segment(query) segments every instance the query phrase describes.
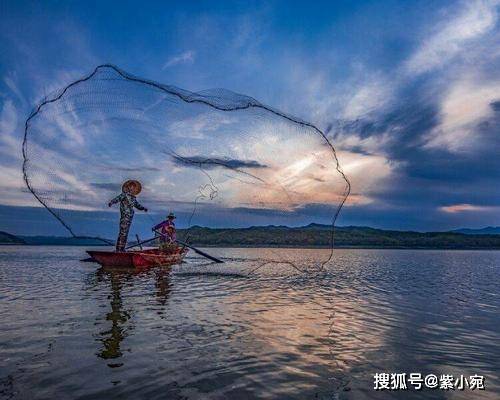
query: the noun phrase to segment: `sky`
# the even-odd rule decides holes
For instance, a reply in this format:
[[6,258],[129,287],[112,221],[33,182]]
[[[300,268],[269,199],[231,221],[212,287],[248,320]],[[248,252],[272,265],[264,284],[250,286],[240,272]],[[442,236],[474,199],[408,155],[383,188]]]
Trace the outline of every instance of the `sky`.
[[[336,149],[341,166],[351,182],[352,195],[339,217],[338,225],[359,225],[390,229],[429,231],[500,225],[500,58],[499,1],[436,1],[236,2],[120,2],[43,2],[1,1],[0,8],[0,229],[19,234],[56,232],[57,221],[52,221],[45,210],[29,208],[37,204],[23,184],[21,146],[25,118],[43,97],[89,73],[99,64],[111,63],[132,74],[192,91],[221,88],[245,95],[320,127]],[[284,224],[282,209],[220,205],[201,216],[198,223],[213,226]],[[322,189],[314,188],[315,199],[302,197],[303,205],[291,211],[293,224],[326,223],[331,215],[331,200]],[[292,145],[285,148],[286,159],[293,158]],[[255,161],[259,154],[246,155]]]

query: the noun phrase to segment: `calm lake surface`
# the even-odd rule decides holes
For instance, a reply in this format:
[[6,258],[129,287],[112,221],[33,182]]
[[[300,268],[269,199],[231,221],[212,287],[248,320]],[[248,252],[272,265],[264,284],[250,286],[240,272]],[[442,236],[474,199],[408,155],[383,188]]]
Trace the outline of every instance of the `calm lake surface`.
[[[256,249],[207,249],[227,262],[223,265],[210,265],[191,255],[185,264],[169,269],[155,269],[140,273],[103,270],[95,264],[78,262],[85,256],[83,247],[2,246],[0,252],[0,399],[13,399],[343,399],[425,398],[430,399],[500,399],[500,251],[337,250],[321,272],[315,261],[329,257],[326,250]],[[441,390],[373,391],[374,374],[380,372],[419,372],[423,374],[484,375],[486,390],[445,391]]]

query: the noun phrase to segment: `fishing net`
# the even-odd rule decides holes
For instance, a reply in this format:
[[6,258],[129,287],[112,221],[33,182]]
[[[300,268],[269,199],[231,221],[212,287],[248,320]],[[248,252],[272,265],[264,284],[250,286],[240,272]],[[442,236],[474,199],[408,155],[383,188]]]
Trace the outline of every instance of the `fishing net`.
[[[134,178],[142,183],[142,191],[136,200],[149,209],[149,213],[136,212],[129,239],[135,239],[135,232],[143,239],[151,235],[151,226],[161,221],[171,210],[176,213],[178,227],[187,229],[183,235],[189,241],[189,228],[195,226],[249,227],[259,225],[277,225],[296,226],[329,221],[327,248],[333,248],[334,226],[337,216],[349,193],[349,184],[340,167],[334,148],[323,132],[313,125],[262,104],[253,98],[222,89],[193,92],[133,76],[112,65],[97,66],[91,74],[70,84],[43,100],[34,110],[26,121],[23,149],[25,182],[33,195],[60,223],[61,233],[78,238],[96,238],[114,244],[118,228],[117,210],[108,208],[108,202],[121,192],[122,182]],[[305,228],[302,232],[304,246],[315,245]],[[325,254],[319,262],[324,263],[332,254]],[[271,262],[292,262],[271,259]]]

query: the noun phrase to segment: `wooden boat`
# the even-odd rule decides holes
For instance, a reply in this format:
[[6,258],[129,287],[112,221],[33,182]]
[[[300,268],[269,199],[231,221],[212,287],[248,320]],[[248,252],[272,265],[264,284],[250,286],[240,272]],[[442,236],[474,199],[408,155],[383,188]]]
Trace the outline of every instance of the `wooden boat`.
[[94,261],[104,266],[112,267],[145,268],[156,266],[173,265],[181,262],[189,249],[185,247],[178,246],[173,250],[164,251],[156,248],[152,249],[133,251],[120,252],[106,251],[87,251]]

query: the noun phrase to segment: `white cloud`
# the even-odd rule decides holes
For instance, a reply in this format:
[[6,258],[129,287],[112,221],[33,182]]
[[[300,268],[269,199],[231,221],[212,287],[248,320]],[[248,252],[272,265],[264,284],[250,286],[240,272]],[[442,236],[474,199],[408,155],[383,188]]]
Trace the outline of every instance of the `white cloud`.
[[468,45],[472,44],[494,28],[498,19],[497,8],[499,1],[495,0],[488,1],[479,0],[475,1],[464,2],[465,6],[454,18],[444,20],[436,29],[435,33],[423,42],[420,47],[410,58],[406,63],[406,72],[420,74],[441,67],[465,50]]
[[465,203],[463,204],[459,204],[447,206],[443,206],[439,208],[442,211],[448,213],[457,213],[468,212],[475,211],[473,212],[482,211],[491,211],[496,207],[479,206]]
[[21,142],[20,138],[15,136],[17,130],[18,120],[18,113],[16,108],[11,100],[6,100],[3,105],[0,115],[0,152],[11,159],[12,157],[19,159],[21,155],[20,146],[21,146]]
[[459,152],[465,150],[472,150],[475,146],[474,142],[480,142],[477,132],[477,128],[480,123],[493,115],[494,112],[491,106],[492,102],[500,100],[500,81],[494,82],[479,82],[475,80],[465,78],[454,83],[445,96],[440,109],[441,119],[440,123],[427,137],[425,146],[432,148],[444,148],[453,152]]
[[164,65],[163,65],[162,69],[165,69],[179,64],[192,63],[194,62],[196,54],[193,50],[189,50],[182,53],[172,57],[168,59]]
[[20,89],[16,81],[17,81],[17,77],[15,73],[6,74],[8,75],[4,77],[4,82],[6,85],[16,96],[23,104],[27,103],[26,97],[25,96]]
[[371,77],[368,80],[357,88],[352,96],[348,101],[343,112],[343,117],[347,119],[356,119],[377,111],[381,111],[385,105],[387,105],[392,98],[394,87],[394,82],[389,82],[381,77]]
[[337,137],[336,144],[339,148],[350,149],[358,149],[364,152],[371,154],[384,154],[385,150],[392,140],[392,135],[388,132],[384,132],[383,134],[370,136],[362,137],[358,134],[354,133],[350,133],[349,135],[341,135]]
[[[35,203],[35,201],[31,201],[32,197],[31,196],[26,196],[22,191],[25,187],[22,177],[22,173],[21,168],[17,168],[17,166],[8,166],[0,164],[0,174],[2,178],[0,185],[0,188],[2,192],[2,204],[17,205],[21,205],[14,201],[23,198],[28,201],[30,206]],[[13,200],[11,203],[7,203],[6,200],[7,197]]]
[[64,134],[68,140],[62,140],[62,143],[69,148],[78,147],[84,144],[84,136],[82,132],[77,127],[80,122],[77,115],[74,111],[66,114],[59,114],[54,116],[54,121],[55,125],[60,132]]
[[386,157],[379,155],[369,155],[344,151],[340,151],[338,156],[341,161],[342,168],[350,180],[352,189],[350,198],[348,199],[347,204],[365,204],[374,201],[366,194],[371,191],[379,189],[382,184],[393,175],[395,164],[390,162]]
[[205,113],[202,113],[191,118],[181,119],[171,123],[168,129],[169,134],[175,137],[197,139],[203,139],[207,138],[207,133],[213,134],[215,132],[225,125],[228,125],[235,122],[229,116],[209,112]]
[[0,133],[3,138],[6,135],[11,135],[15,130],[17,126],[17,122],[18,120],[17,115],[17,111],[12,101],[10,100],[6,100],[3,105],[2,110],[0,114]]

